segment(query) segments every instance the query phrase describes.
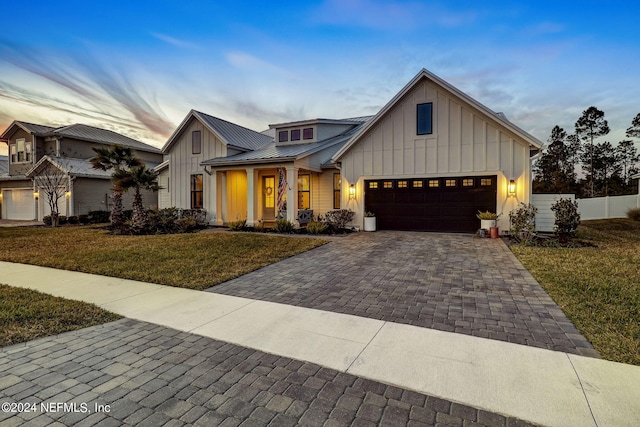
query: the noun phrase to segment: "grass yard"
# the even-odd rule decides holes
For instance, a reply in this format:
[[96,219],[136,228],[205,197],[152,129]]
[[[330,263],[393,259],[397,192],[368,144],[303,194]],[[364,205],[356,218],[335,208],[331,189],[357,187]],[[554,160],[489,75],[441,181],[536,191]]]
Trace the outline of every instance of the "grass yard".
[[578,237],[596,244],[598,248],[547,248],[512,246],[512,251],[562,309],[567,316],[593,344],[595,348],[605,359],[629,364],[640,365],[640,222],[624,219],[611,219],[607,220],[584,221],[578,230]]
[[92,304],[52,296],[28,289],[18,288],[0,284],[0,347],[7,346],[28,341],[39,338],[96,325],[116,320],[122,317],[104,310]]
[[285,237],[252,233],[228,233],[206,232],[191,234],[140,236],[112,236],[102,229],[90,226],[81,227],[47,228],[0,228],[0,260],[37,265],[149,282],[178,287],[201,290],[321,245],[327,242],[319,239]]

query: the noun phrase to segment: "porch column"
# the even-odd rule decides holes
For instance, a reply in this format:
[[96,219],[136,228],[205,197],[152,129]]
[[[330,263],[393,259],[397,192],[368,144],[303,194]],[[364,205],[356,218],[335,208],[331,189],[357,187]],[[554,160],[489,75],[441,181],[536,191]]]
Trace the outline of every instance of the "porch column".
[[226,172],[221,172],[220,187],[221,191],[220,192],[220,212],[218,220],[219,225],[223,225],[227,220],[227,179]]
[[210,196],[209,200],[211,200],[209,207],[210,220],[209,221],[210,224],[217,225],[218,221],[218,187],[217,172],[213,170],[209,178],[210,182]]
[[293,166],[286,166],[287,182],[288,185],[287,190],[287,219],[293,223],[295,223],[297,219],[298,213],[298,168]]
[[255,201],[254,192],[254,187],[255,181],[254,172],[254,168],[246,168],[247,180],[247,215],[246,222],[247,226],[254,226],[254,199]]

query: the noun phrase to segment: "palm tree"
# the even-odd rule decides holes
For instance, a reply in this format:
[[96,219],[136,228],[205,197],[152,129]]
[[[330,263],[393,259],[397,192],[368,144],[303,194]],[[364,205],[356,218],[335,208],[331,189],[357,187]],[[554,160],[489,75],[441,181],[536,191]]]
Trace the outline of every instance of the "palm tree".
[[112,181],[113,185],[112,190],[111,224],[113,232],[121,231],[123,227],[124,222],[122,198],[123,189],[115,178],[115,174],[143,165],[142,161],[136,157],[134,152],[131,148],[118,145],[109,148],[105,147],[92,148],[96,155],[90,161],[94,169],[98,169],[106,171],[113,170]]
[[135,191],[132,207],[133,211],[131,225],[131,230],[133,234],[139,234],[143,232],[147,224],[147,216],[143,204],[141,190],[157,191],[161,188],[158,183],[158,172],[148,168],[144,165],[132,167],[128,170],[121,169],[114,172],[113,177],[114,181],[124,192],[133,187]]

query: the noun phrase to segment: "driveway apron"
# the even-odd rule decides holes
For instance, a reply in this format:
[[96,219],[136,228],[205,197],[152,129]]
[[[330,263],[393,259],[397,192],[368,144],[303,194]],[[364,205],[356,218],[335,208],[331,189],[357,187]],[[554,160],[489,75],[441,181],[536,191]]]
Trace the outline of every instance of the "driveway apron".
[[478,239],[468,235],[385,231],[373,233],[359,233],[336,239],[328,244],[208,289],[211,292],[348,314],[492,339],[594,357],[600,356],[500,239]]

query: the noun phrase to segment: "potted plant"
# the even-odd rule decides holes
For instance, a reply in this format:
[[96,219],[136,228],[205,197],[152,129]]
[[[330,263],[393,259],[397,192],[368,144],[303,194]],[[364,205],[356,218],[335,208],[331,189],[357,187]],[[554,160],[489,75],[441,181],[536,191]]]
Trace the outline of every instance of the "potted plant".
[[498,214],[487,211],[484,212],[478,211],[477,218],[481,220],[481,229],[489,230],[493,227],[496,227],[496,222],[500,215]]
[[364,231],[376,231],[376,220],[374,212],[366,211],[364,215]]

